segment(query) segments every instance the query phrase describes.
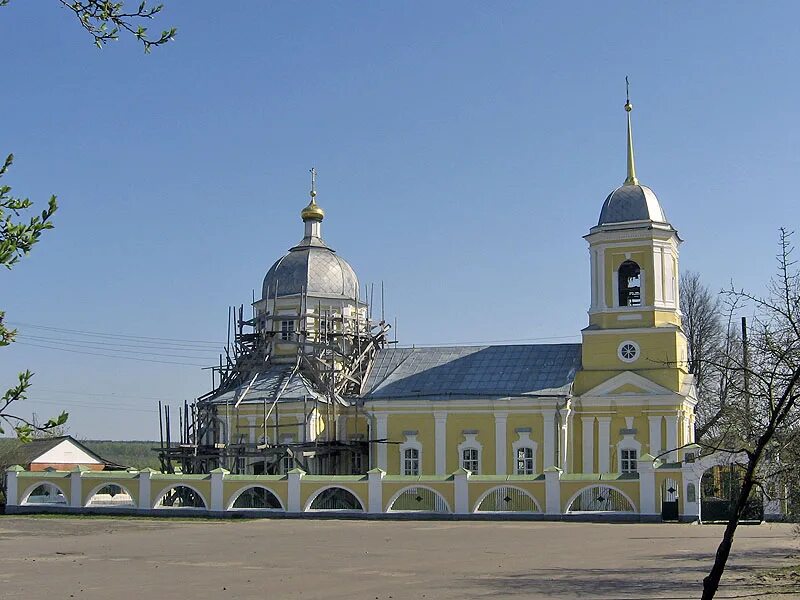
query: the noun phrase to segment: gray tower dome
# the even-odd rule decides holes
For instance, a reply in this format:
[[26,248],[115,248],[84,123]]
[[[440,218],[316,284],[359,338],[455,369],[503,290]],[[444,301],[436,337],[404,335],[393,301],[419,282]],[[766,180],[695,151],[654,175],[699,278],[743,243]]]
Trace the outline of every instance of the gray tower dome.
[[649,187],[638,184],[625,184],[612,192],[606,199],[601,210],[598,225],[647,220],[666,224],[667,219],[657,197]]

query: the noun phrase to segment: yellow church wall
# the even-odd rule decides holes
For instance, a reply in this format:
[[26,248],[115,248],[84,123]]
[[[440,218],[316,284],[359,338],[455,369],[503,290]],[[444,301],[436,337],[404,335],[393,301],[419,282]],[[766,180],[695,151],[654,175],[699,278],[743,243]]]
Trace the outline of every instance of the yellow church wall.
[[472,476],[469,481],[469,510],[474,513],[478,507],[478,502],[489,492],[497,488],[506,487],[518,488],[533,497],[540,508],[540,512],[545,512],[546,508],[545,503],[545,485],[543,476],[528,476]]
[[399,444],[407,440],[404,431],[418,431],[416,439],[422,446],[421,474],[430,475],[435,474],[435,430],[434,418],[431,412],[424,411],[411,413],[389,413],[387,423],[388,441],[397,443],[389,443],[387,450],[387,472],[393,474],[401,474]]
[[447,503],[452,513],[455,506],[454,488],[453,475],[436,477],[426,476],[424,478],[418,477],[414,477],[394,476],[388,475],[384,477],[382,484],[382,500],[385,513],[389,511],[394,499],[403,491],[409,488],[417,488],[421,487],[433,490],[442,496]]
[[543,472],[544,466],[544,452],[543,445],[544,435],[543,428],[544,420],[542,414],[518,413],[510,412],[507,418],[506,447],[506,455],[507,459],[506,470],[507,474],[514,474],[516,466],[516,458],[513,453],[513,443],[518,440],[519,434],[515,431],[519,428],[531,428],[530,439],[537,443],[535,462],[535,468],[537,473]]
[[251,487],[264,487],[276,495],[284,507],[287,507],[288,493],[288,478],[284,475],[277,475],[273,476],[265,475],[239,475],[227,474],[223,482],[223,502],[226,509],[230,507],[240,493]]
[[448,412],[447,420],[446,453],[446,472],[451,473],[460,468],[461,458],[457,447],[466,441],[466,437],[463,432],[467,430],[477,431],[476,440],[481,446],[481,469],[483,474],[495,474],[496,463],[495,442],[495,424],[493,412],[476,412],[472,413],[466,412]]
[[350,476],[319,476],[307,475],[301,480],[300,489],[300,495],[301,507],[306,508],[320,492],[327,488],[337,487],[345,489],[354,494],[362,504],[365,512],[368,508],[368,482],[366,477],[358,475]]
[[124,491],[130,495],[134,503],[138,506],[139,498],[139,493],[138,472],[114,471],[101,471],[97,472],[84,472],[81,477],[82,481],[82,506],[86,505],[94,494],[107,485],[115,484],[121,487]]
[[179,475],[163,474],[153,474],[151,480],[151,489],[150,506],[154,506],[157,501],[159,501],[162,495],[172,488],[179,485],[190,487],[200,493],[205,501],[207,507],[210,507],[211,499],[211,490],[210,475],[197,475],[183,474]]

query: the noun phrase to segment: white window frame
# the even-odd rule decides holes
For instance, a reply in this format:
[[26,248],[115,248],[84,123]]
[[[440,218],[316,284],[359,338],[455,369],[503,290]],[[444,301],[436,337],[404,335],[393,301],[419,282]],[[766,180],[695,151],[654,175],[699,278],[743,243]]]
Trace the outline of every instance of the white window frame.
[[[638,460],[642,457],[641,447],[641,443],[640,443],[634,439],[634,434],[624,434],[622,439],[617,446],[617,456],[619,472],[638,472]],[[636,461],[634,461],[633,469],[626,471],[622,470],[623,461],[622,454],[623,451],[630,451],[632,450],[636,452]]]
[[280,339],[283,341],[290,341],[294,338],[295,328],[295,324],[294,320],[280,320]]
[[[637,465],[639,456],[638,452],[635,448],[629,447],[620,449],[620,472],[627,473],[637,472]],[[630,456],[631,452],[634,456]]]
[[[521,428],[516,431],[518,435],[518,439],[512,443],[512,453],[514,464],[514,473],[517,475],[530,475],[536,473],[536,461],[538,446],[537,442],[530,439],[531,432],[531,428]],[[527,473],[523,470],[519,470],[519,460],[518,455],[520,451],[528,448],[531,452],[531,472]]]
[[[460,467],[474,474],[479,475],[482,470],[482,446],[476,439],[478,432],[476,431],[464,431],[463,434],[465,438],[465,441],[458,445],[458,451]],[[477,469],[467,468],[464,458],[465,450],[473,450],[477,451]],[[470,462],[474,462],[473,458]]]
[[[401,475],[408,476],[418,476],[422,474],[422,445],[417,439],[418,431],[406,431],[404,433],[406,440],[399,445],[400,462],[400,466],[399,470]],[[412,472],[407,472],[406,467],[406,450],[412,450],[416,451],[416,459],[412,458],[408,459],[416,462],[416,473],[411,469]]]

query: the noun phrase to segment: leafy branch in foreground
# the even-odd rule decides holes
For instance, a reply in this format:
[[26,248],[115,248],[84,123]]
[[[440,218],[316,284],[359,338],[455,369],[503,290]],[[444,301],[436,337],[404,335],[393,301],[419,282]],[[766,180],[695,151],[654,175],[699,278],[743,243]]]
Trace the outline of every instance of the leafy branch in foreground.
[[130,11],[126,10],[123,1],[99,0],[58,0],[62,5],[73,12],[84,29],[93,36],[95,45],[100,48],[110,41],[115,41],[119,39],[119,34],[123,31],[130,33],[143,44],[145,53],[149,53],[153,47],[161,46],[173,40],[177,32],[175,27],[161,31],[160,36],[155,37],[148,34],[148,28],[140,24],[152,19],[163,10],[163,4],[148,6],[146,0],[141,1],[136,10]]
[[[53,228],[51,219],[57,208],[56,197],[52,195],[45,210],[26,219],[15,220],[33,205],[29,198],[19,198],[12,195],[10,186],[2,185],[0,189],[0,265],[10,269],[23,257],[29,253],[44,231]],[[4,393],[0,399],[0,434],[4,433],[2,423],[8,423],[23,441],[30,439],[35,431],[47,432],[65,423],[68,416],[66,412],[62,412],[57,418],[51,419],[42,425],[36,424],[9,411],[13,403],[25,399],[33,373],[26,371],[18,375],[18,383]],[[3,323],[4,312],[0,311],[0,348],[13,342],[16,331],[5,327]],[[0,177],[4,177],[13,163],[13,155],[8,155],[0,170]]]

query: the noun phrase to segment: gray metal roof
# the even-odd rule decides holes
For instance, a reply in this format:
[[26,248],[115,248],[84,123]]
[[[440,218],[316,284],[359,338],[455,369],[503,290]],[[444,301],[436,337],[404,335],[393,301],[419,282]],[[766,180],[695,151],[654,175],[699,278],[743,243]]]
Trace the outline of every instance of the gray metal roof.
[[365,399],[426,398],[532,396],[567,394],[581,363],[581,344],[542,344],[538,345],[465,346],[423,348],[389,348],[378,352],[366,382]]
[[281,391],[279,401],[301,401],[305,398],[311,401],[318,399],[325,402],[325,397],[314,389],[313,383],[299,372],[292,374],[294,370],[294,365],[282,364],[268,364],[248,389],[249,379],[237,387],[227,391],[211,400],[212,403],[236,403],[247,389],[243,402],[272,402]]
[[358,298],[358,280],[351,266],[332,249],[327,246],[321,238],[308,236],[272,266],[265,277],[262,288],[262,298],[274,298],[276,286],[278,297],[300,294],[303,289],[312,296],[343,298],[354,300]]
[[598,225],[645,220],[666,223],[666,217],[656,196],[650,188],[640,185],[623,185],[615,190],[606,198],[601,211]]

